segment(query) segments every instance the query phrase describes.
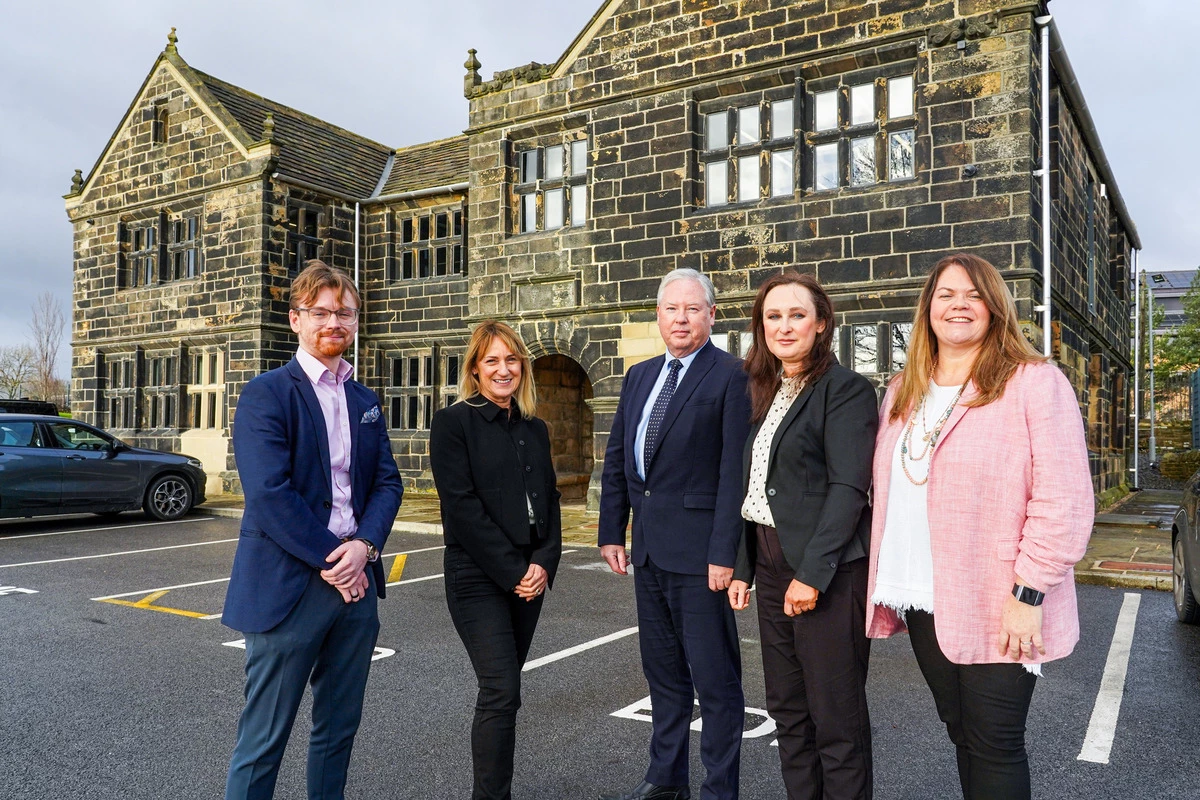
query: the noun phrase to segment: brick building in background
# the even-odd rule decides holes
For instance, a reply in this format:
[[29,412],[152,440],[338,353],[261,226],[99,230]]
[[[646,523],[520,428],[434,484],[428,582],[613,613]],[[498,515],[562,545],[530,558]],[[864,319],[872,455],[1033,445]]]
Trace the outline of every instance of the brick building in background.
[[[401,471],[411,486],[431,487],[426,455],[432,410],[455,400],[463,350],[473,323],[494,316],[512,323],[529,343],[565,498],[595,497],[605,442],[626,368],[663,350],[654,321],[654,294],[662,273],[679,266],[709,273],[719,291],[715,343],[741,355],[752,294],[767,276],[788,265],[816,274],[835,299],[840,361],[883,384],[903,363],[912,311],[924,275],[941,256],[962,250],[982,255],[1004,271],[1031,340],[1041,345],[1041,272],[1039,16],[1047,4],[1017,0],[609,0],[554,64],[530,64],[483,80],[474,50],[465,64],[469,119],[463,135],[395,151],[194,70],[178,54],[173,36],[90,175],[77,174],[66,203],[76,236],[72,388],[78,414],[138,443],[177,448],[204,459],[212,491],[238,490],[229,434],[240,389],[251,376],[284,362],[295,349],[286,316],[286,289],[301,262],[316,256],[359,276],[365,300],[357,356],[358,377],[383,398]],[[1139,243],[1057,33],[1051,58],[1052,348],[1079,393],[1097,492],[1123,482],[1128,457],[1130,260]]]

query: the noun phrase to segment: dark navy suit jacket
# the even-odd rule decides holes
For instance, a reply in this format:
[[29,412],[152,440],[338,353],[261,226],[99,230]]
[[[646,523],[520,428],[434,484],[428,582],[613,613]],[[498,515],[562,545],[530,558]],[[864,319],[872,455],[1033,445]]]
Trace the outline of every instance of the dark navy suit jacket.
[[746,377],[740,360],[708,342],[698,351],[666,409],[655,453],[646,468],[646,480],[637,475],[635,442],[642,411],[664,362],[660,356],[637,364],[627,371],[609,436],[603,469],[598,544],[625,544],[630,511],[633,515],[633,566],[645,566],[647,558],[664,571],[707,576],[709,564],[733,568],[743,527],[740,511],[743,499],[742,452],[749,429],[750,410]]
[[[294,359],[284,366],[251,379],[238,400],[233,428],[234,451],[245,500],[245,511],[222,618],[224,625],[246,633],[265,633],[280,623],[298,602],[313,572],[331,567],[325,558],[342,542],[327,529],[332,509],[331,465],[326,425],[315,391],[299,363]],[[403,488],[392,453],[384,417],[375,393],[355,381],[344,382],[351,432],[351,501],[358,528],[356,537],[370,541],[381,553],[401,502]],[[384,597],[384,577],[380,561],[370,563],[379,597]]]

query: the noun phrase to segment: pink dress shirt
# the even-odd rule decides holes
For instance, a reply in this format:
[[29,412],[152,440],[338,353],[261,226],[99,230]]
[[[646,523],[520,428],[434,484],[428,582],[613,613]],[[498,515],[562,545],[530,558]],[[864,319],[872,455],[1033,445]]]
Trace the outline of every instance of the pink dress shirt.
[[332,507],[328,528],[336,536],[345,539],[357,532],[357,523],[354,517],[351,502],[351,433],[348,408],[344,385],[353,372],[352,366],[343,359],[339,361],[336,375],[329,371],[324,364],[303,349],[298,349],[297,360],[312,384],[324,418],[329,443],[332,495]]
[[[932,459],[927,495],[934,587],[934,616],[938,642],[945,656],[955,664],[997,663],[1009,660],[997,652],[1001,610],[1011,593],[1015,574],[1044,593],[1042,631],[1046,653],[1021,663],[1039,663],[1062,658],[1071,652],[1080,635],[1072,566],[1084,556],[1094,519],[1094,497],[1082,420],[1074,389],[1055,364],[1037,363],[1019,367],[999,400],[971,409],[962,404],[979,395],[972,382],[944,427]],[[907,420],[888,423],[896,383],[892,383],[882,409],[874,459],[874,507],[867,598],[874,597],[894,452]],[[868,602],[866,620],[868,637],[885,638],[906,629],[896,610]]]

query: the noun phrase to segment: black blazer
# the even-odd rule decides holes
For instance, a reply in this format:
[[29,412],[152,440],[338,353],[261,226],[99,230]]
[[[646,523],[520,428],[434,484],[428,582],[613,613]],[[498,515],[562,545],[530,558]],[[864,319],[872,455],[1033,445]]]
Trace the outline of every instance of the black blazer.
[[[502,408],[478,395],[435,412],[431,423],[430,462],[439,497],[445,542],[463,548],[486,574],[505,590],[511,592],[525,575],[531,562],[545,568],[552,585],[561,554],[561,525],[559,499],[547,427],[541,419],[509,418]],[[531,545],[531,531],[526,494],[534,510],[538,543],[529,560],[521,551]]]
[[[869,498],[878,415],[876,394],[868,379],[836,363],[823,377],[805,387],[786,414],[772,440],[766,482],[767,499],[785,558],[795,573],[795,579],[825,593],[839,565],[868,555],[872,519]],[[734,579],[753,582],[757,542],[755,523],[745,522]],[[753,444],[762,422],[753,427],[744,449],[744,490],[748,485]]]
[[708,342],[698,351],[666,409],[656,450],[642,480],[636,471],[636,435],[644,407],[663,364],[662,356],[635,364],[627,371],[608,440],[602,476],[598,545],[626,544],[626,531],[631,511],[633,515],[633,566],[642,567],[649,558],[664,571],[707,576],[709,564],[733,567],[742,530],[740,511],[743,494],[738,464],[749,426],[749,404],[741,361]]

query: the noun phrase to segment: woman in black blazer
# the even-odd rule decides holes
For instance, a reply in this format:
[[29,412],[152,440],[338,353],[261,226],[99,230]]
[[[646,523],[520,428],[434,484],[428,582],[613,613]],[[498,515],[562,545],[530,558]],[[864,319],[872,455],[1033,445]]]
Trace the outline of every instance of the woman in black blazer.
[[475,800],[509,798],[513,773],[516,715],[520,705],[520,678],[539,616],[545,589],[551,585],[562,552],[559,500],[546,423],[534,416],[536,401],[530,354],[514,330],[501,322],[487,321],[476,327],[468,346],[460,391],[461,401],[438,411],[431,422],[430,459],[440,503],[445,542],[445,581],[449,611],[477,676],[478,692],[471,736]]
[[758,292],[750,318],[754,341],[745,363],[751,394],[753,424],[744,455],[746,494],[741,514],[747,521],[728,595],[735,610],[749,606],[749,586],[756,578],[767,709],[777,723],[779,752],[788,798],[871,798],[873,785],[870,728],[865,691],[870,649],[864,630],[870,526],[869,488],[878,417],[875,392],[867,379],[839,365],[831,351],[834,324],[832,302],[814,277],[787,271],[766,281]]

